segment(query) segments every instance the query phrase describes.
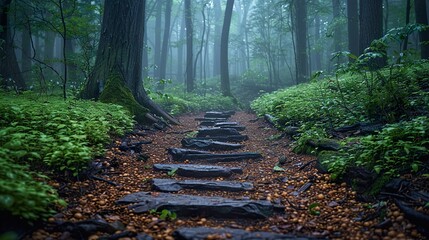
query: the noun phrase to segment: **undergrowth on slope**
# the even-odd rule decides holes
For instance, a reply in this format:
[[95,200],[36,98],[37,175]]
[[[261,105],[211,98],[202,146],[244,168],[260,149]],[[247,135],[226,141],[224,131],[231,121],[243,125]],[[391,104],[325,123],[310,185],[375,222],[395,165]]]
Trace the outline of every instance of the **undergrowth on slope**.
[[[315,140],[328,137],[334,137],[333,132],[339,127],[352,125],[356,123],[374,123],[385,125],[382,130],[365,137],[346,138],[342,140],[343,149],[338,152],[333,153],[323,162],[331,173],[333,178],[341,178],[349,167],[363,167],[380,176],[391,178],[403,173],[420,171],[429,155],[429,127],[428,123],[429,103],[428,83],[429,75],[429,63],[424,61],[399,64],[394,64],[382,69],[374,69],[366,68],[363,63],[365,59],[361,59],[350,65],[339,69],[334,76],[318,79],[317,75],[310,83],[299,85],[264,95],[252,102],[251,108],[260,115],[270,114],[277,120],[276,124],[280,130],[290,126],[299,126],[299,133],[295,138],[295,150],[301,152],[305,150],[309,140]],[[375,56],[367,55],[360,58],[372,58]]]
[[64,204],[59,198],[55,190],[46,184],[47,177],[38,173],[42,172],[49,176],[55,174],[65,177],[77,177],[87,169],[92,158],[103,154],[105,144],[109,143],[112,135],[121,135],[132,129],[134,123],[129,113],[122,107],[117,105],[100,103],[89,101],[71,100],[65,101],[60,98],[52,97],[42,99],[33,93],[24,93],[18,96],[3,92],[0,93],[0,150],[0,211],[8,211],[12,214],[31,221],[49,216],[52,212],[55,205]]

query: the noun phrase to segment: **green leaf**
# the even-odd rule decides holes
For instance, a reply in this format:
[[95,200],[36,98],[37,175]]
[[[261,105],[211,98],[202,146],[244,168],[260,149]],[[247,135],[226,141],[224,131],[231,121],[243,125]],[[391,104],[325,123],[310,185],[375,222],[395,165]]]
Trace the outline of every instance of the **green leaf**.
[[273,167],[273,171],[276,172],[284,172],[285,170],[285,169],[277,165],[276,165]]

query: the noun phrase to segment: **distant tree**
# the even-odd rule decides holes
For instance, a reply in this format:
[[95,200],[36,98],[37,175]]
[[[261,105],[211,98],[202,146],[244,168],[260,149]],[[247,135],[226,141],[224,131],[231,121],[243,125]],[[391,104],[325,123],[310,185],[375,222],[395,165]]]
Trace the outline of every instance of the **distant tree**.
[[[364,0],[360,0],[359,5],[360,12],[359,17],[360,24],[359,33],[359,44],[360,54],[364,52],[364,50],[370,46],[373,40],[380,39],[383,35],[383,5],[382,1]],[[386,65],[386,57],[379,57],[372,60],[369,64],[373,67],[378,68],[382,67]],[[377,50],[382,50],[381,48]]]
[[337,52],[341,51],[341,41],[342,41],[340,21],[341,15],[341,9],[340,0],[332,0],[333,12],[333,17],[334,27],[333,32],[334,42],[333,40],[334,47],[334,51]]
[[[82,91],[81,96],[88,99],[98,99],[109,83],[119,76],[120,80],[119,84],[129,91],[137,102],[148,109],[153,113],[164,118],[173,123],[178,123],[176,120],[164,111],[149,98],[143,86],[142,75],[142,60],[143,38],[144,29],[141,23],[144,21],[145,7],[145,1],[125,0],[105,0],[103,19],[99,44],[94,71],[92,73],[89,80]],[[157,121],[154,117],[147,116],[147,120]],[[120,99],[121,101],[132,101],[132,99]],[[113,91],[120,91],[120,89],[110,89]],[[111,95],[117,94],[112,91]]]
[[221,0],[213,0],[214,16],[215,22],[214,35],[213,56],[213,76],[218,76],[220,73],[220,54],[221,50],[220,46],[222,26],[222,21],[221,23],[222,15],[221,4]]
[[192,18],[191,1],[189,0],[185,0],[185,14],[186,36],[186,44],[187,48],[186,61],[186,88],[187,92],[193,92],[194,90],[194,84],[193,57],[193,33]]
[[[427,12],[426,4],[426,0],[415,0],[415,5],[416,23],[426,25],[428,25]],[[421,58],[424,59],[429,59],[429,30],[419,31],[419,36],[421,51]]]
[[162,41],[161,34],[162,26],[161,28],[162,20],[162,9],[165,1],[163,0],[159,0],[155,1],[156,6],[155,21],[155,26],[154,33],[155,31],[154,46],[154,52],[153,50],[154,58],[154,62],[155,66],[154,73],[155,80],[158,81],[160,80],[160,75],[161,55],[161,49]]
[[224,19],[222,31],[221,42],[220,62],[221,72],[221,91],[224,96],[232,96],[232,94],[230,88],[229,72],[228,55],[228,43],[230,27],[234,2],[234,0],[227,0],[227,4],[226,6]]
[[[164,29],[162,46],[159,70],[159,79],[161,80],[166,79],[166,78],[167,57],[169,48],[168,49],[170,38],[170,31],[171,19],[171,15],[173,0],[166,0],[165,16],[164,21]],[[161,83],[159,86],[162,89],[164,89],[164,84]]]
[[303,83],[309,81],[308,72],[308,65],[307,42],[307,5],[306,1],[298,0],[293,0],[295,11],[295,16],[294,20],[295,25],[296,47],[296,74],[297,84]]
[[19,68],[15,53],[13,41],[11,34],[10,28],[8,21],[8,17],[11,0],[1,0],[0,3],[0,79],[1,83],[0,84],[2,88],[12,87],[19,91],[26,89],[26,84],[22,75]]
[[[358,7],[358,0],[347,0],[347,7],[348,29],[348,46],[350,53],[356,56],[360,55],[359,54],[359,28]],[[352,58],[350,58],[350,61],[352,61]]]

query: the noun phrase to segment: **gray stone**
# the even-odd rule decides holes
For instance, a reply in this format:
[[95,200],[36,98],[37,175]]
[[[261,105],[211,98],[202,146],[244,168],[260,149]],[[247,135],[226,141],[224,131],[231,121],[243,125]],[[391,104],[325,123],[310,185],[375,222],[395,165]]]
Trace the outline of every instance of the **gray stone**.
[[172,179],[152,179],[153,189],[164,192],[176,192],[182,189],[208,190],[231,191],[248,191],[253,190],[253,184],[248,182],[219,181],[190,180],[179,181]]
[[219,136],[205,137],[201,137],[195,138],[193,139],[202,140],[209,140],[225,142],[240,142],[248,140],[248,136],[246,135],[230,135],[228,136]]
[[195,148],[205,150],[232,150],[241,148],[242,146],[241,144],[237,144],[221,142],[217,141],[209,140],[203,140],[192,138],[186,138],[181,141],[183,147],[191,148]]
[[168,152],[174,161],[197,160],[209,162],[222,162],[239,161],[249,159],[258,159],[262,158],[262,154],[251,152],[234,153],[226,154],[214,154],[209,152],[178,148],[168,148]]
[[228,118],[232,116],[232,115],[236,113],[233,111],[210,111],[205,113],[204,117],[209,118]]
[[197,134],[196,137],[210,137],[223,136],[240,135],[240,133],[238,131],[238,130],[231,128],[202,128],[200,129],[199,129]]
[[241,168],[233,168],[217,166],[205,165],[183,164],[154,164],[153,166],[154,170],[163,171],[168,172],[177,169],[176,174],[180,176],[191,177],[201,178],[208,177],[230,177],[233,173],[242,174],[243,172]]
[[164,193],[137,192],[128,195],[120,199],[115,203],[120,204],[134,204],[128,207],[136,213],[142,213],[147,212],[153,209],[160,211],[166,209],[176,213],[180,217],[188,217],[197,216],[223,218],[248,218],[252,219],[259,218],[266,218],[274,214],[274,210],[279,210],[284,211],[284,207],[274,206],[270,201],[262,200],[252,201],[254,200],[238,200],[219,197],[207,197],[188,195]]
[[300,237],[291,235],[287,235],[269,232],[251,232],[240,229],[223,228],[194,227],[196,228],[180,228],[175,231],[173,235],[176,240],[202,240],[207,239],[209,235],[217,238],[215,239],[223,239],[246,240],[277,240],[286,239],[303,240],[314,239],[312,238]]

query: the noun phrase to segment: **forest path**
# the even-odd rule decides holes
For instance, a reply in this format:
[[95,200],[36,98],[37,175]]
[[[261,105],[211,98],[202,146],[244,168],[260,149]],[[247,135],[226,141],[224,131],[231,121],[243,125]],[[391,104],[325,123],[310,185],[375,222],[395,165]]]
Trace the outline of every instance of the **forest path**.
[[[172,179],[176,181],[195,181],[194,177],[174,171],[154,171],[154,164],[205,164],[191,161],[177,162],[167,152],[166,148],[181,148],[181,140],[194,134],[199,127],[199,122],[194,118],[201,118],[204,114],[182,116],[178,118],[182,124],[163,131],[139,130],[120,140],[115,141],[107,152],[106,157],[96,161],[103,168],[96,176],[108,181],[85,180],[63,186],[61,192],[69,204],[68,208],[50,220],[51,226],[47,226],[34,232],[31,239],[44,239],[48,237],[67,239],[67,237],[96,239],[102,235],[118,233],[103,239],[152,239],[174,239],[173,233],[182,228],[181,239],[185,239],[189,227],[200,227],[242,229],[248,231],[259,231],[285,234],[282,239],[293,236],[339,239],[368,239],[379,236],[409,237],[404,234],[410,234],[413,226],[405,221],[395,222],[384,229],[370,227],[377,223],[373,218],[365,222],[356,220],[373,212],[355,199],[354,194],[347,185],[330,182],[329,174],[320,174],[314,167],[314,156],[298,155],[292,152],[288,138],[274,138],[280,133],[262,119],[246,112],[238,112],[228,119],[246,127],[240,134],[249,136],[241,148],[217,153],[246,152],[254,152],[262,154],[262,160],[251,159],[231,162],[219,162],[209,165],[242,170],[222,176],[203,178],[205,180],[253,184],[253,190],[228,191],[218,190],[197,190],[189,188],[176,189],[174,194],[198,196],[204,196],[203,202],[210,204],[208,197],[221,197],[231,200],[259,202],[284,206],[282,210],[264,218],[249,217],[231,218],[223,213],[216,216],[207,213],[204,208],[195,208],[195,212],[178,214],[176,219],[171,219],[173,212],[166,212],[161,216],[161,211],[155,212],[146,207],[130,209],[128,204],[117,204],[117,200],[138,192],[148,192],[150,197],[166,196],[153,189],[152,179]],[[241,239],[247,232],[210,232],[202,232],[197,239]],[[58,221],[70,221],[75,223],[69,229],[64,225],[58,225]],[[98,232],[82,230],[89,226],[94,227]],[[273,235],[267,235],[262,239],[280,239]],[[390,209],[392,217],[399,217],[394,209]],[[283,163],[275,172],[274,168],[279,162]],[[58,226],[51,233],[52,226]],[[181,197],[172,197],[175,201]],[[200,232],[208,228],[199,228]]]

